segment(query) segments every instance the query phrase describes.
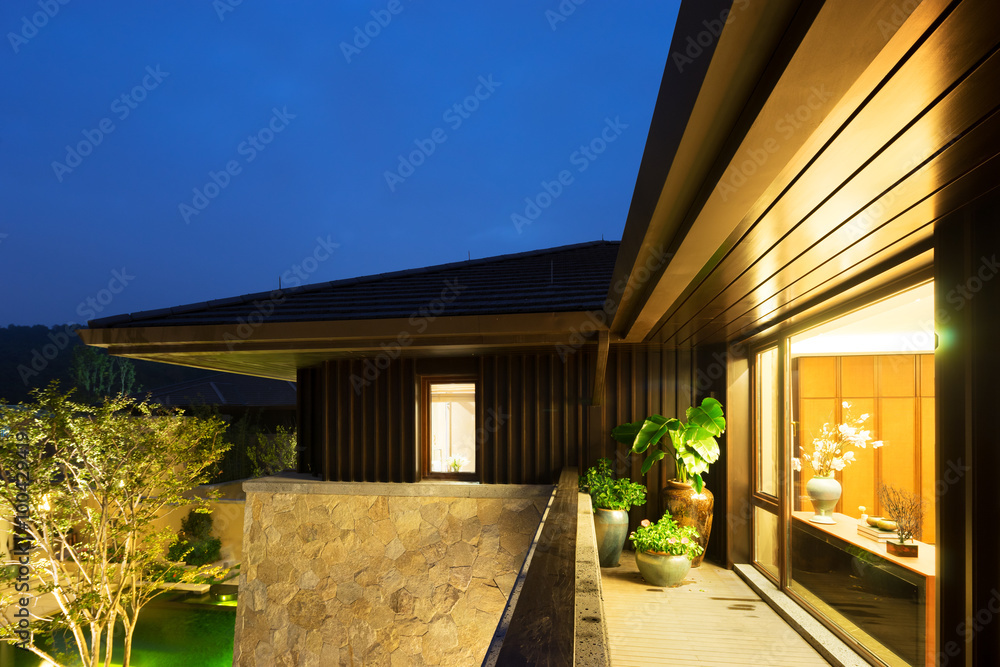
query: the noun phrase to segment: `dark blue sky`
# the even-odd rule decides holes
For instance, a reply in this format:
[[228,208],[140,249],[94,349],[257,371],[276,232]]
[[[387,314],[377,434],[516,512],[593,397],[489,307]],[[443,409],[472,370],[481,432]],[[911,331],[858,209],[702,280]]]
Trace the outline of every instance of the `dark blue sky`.
[[[288,2],[236,0],[162,1],[5,0],[0,7],[0,79],[4,83],[0,140],[0,324],[57,324],[273,289],[280,278],[310,283],[605,238],[620,239],[677,11],[677,2],[517,1],[494,3],[419,0]],[[530,210],[526,197],[548,207]]]

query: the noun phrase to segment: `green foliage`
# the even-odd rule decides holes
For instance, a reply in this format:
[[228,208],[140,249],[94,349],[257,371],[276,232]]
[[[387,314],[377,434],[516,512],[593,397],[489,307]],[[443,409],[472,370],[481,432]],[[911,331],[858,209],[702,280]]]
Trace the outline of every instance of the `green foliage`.
[[129,395],[142,390],[136,379],[136,370],[132,361],[121,357],[113,357],[102,350],[88,346],[74,348],[70,375],[78,388],[90,399],[100,399],[101,397],[122,394]]
[[675,418],[667,419],[659,415],[653,415],[640,422],[622,424],[612,430],[612,437],[618,442],[631,445],[633,453],[649,452],[641,468],[645,475],[655,462],[664,459],[668,452],[666,441],[662,440],[664,435],[670,435],[670,452],[675,460],[677,481],[686,482],[691,479],[697,493],[701,493],[704,486],[702,474],[707,473],[710,464],[718,460],[721,451],[715,438],[725,432],[726,424],[721,402],[707,396],[699,406],[690,406],[686,412],[687,423],[681,422]]
[[297,463],[296,447],[297,443],[297,435],[295,429],[278,426],[274,434],[257,433],[256,442],[247,449],[247,454],[251,462],[253,477],[259,477],[273,475],[295,467]]
[[691,526],[679,526],[668,512],[657,523],[652,524],[647,520],[643,520],[640,527],[631,533],[629,537],[636,551],[654,552],[672,555],[681,555],[693,559],[702,553],[703,549],[696,541],[700,536],[697,530]]
[[[63,395],[54,383],[44,390],[33,390],[34,403],[0,407],[0,516],[16,517],[15,533],[37,545],[29,556],[33,574],[31,596],[51,593],[62,610],[43,628],[68,630],[83,664],[100,664],[110,653],[117,621],[125,625],[125,651],[121,664],[128,666],[132,634],[142,607],[156,594],[158,582],[155,566],[175,537],[169,528],[155,528],[155,521],[166,507],[193,502],[183,493],[206,481],[215,462],[227,447],[221,436],[224,426],[220,420],[199,420],[128,397],[110,398],[95,406],[73,401],[72,391]],[[9,621],[0,615],[0,640],[19,642]],[[0,586],[0,609],[15,604],[14,590]],[[54,664],[60,663],[36,644],[28,649]],[[17,514],[14,509],[26,506],[28,511]],[[198,577],[197,570],[183,576]],[[43,633],[42,623],[34,629]]]
[[633,506],[643,505],[646,501],[646,489],[643,485],[632,482],[626,478],[616,479],[610,465],[610,459],[601,458],[596,466],[589,469],[579,480],[580,491],[590,493],[593,506],[598,509],[621,510],[629,511]]
[[221,547],[221,540],[211,536],[213,521],[211,513],[198,511],[193,508],[181,522],[181,530],[178,534],[178,540],[169,548],[167,556],[168,560],[176,562],[185,562],[190,565],[200,566],[219,560]]

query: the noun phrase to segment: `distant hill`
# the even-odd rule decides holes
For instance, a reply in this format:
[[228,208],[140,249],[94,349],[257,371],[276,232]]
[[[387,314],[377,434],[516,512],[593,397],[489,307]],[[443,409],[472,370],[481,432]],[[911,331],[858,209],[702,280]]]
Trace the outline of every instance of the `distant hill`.
[[[46,386],[53,379],[58,380],[65,390],[75,385],[70,375],[70,368],[73,358],[73,349],[84,344],[73,330],[63,326],[48,327],[43,325],[25,326],[11,325],[5,328],[0,327],[0,403],[16,403],[30,400],[29,391],[33,388]],[[196,369],[168,364],[140,360],[134,361],[137,380],[144,391],[165,385],[199,379],[215,374],[215,371]]]

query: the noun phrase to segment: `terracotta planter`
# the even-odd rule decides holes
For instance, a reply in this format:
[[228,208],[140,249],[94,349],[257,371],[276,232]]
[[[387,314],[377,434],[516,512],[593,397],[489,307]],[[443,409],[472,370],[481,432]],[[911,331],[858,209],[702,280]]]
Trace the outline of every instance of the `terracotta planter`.
[[899,557],[918,557],[918,545],[914,543],[905,544],[889,540],[886,544],[887,553]]
[[689,571],[692,565],[691,560],[685,556],[676,555],[654,552],[636,552],[635,556],[638,569],[644,580],[652,586],[663,587],[674,587],[680,584]]
[[[702,494],[696,494],[691,483],[682,483],[675,480],[670,480],[667,487],[663,491],[664,505],[663,510],[670,513],[679,526],[693,526],[699,532],[698,544],[706,548],[709,540],[712,524],[714,501],[714,496],[707,488],[703,488]],[[691,560],[691,567],[698,567],[704,559],[704,550],[701,555]]]
[[620,556],[628,531],[628,513],[620,510],[594,509],[595,529],[600,567],[615,567],[619,565]]

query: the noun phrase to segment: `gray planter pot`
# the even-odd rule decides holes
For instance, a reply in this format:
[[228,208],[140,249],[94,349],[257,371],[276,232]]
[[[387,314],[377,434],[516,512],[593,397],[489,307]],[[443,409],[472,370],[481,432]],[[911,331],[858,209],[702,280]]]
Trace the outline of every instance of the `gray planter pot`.
[[599,561],[601,567],[615,567],[619,565],[620,556],[628,531],[628,513],[621,510],[594,509],[595,530],[597,541]]

